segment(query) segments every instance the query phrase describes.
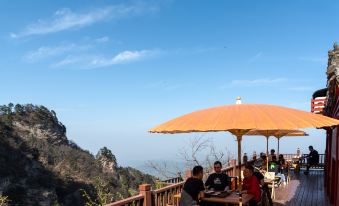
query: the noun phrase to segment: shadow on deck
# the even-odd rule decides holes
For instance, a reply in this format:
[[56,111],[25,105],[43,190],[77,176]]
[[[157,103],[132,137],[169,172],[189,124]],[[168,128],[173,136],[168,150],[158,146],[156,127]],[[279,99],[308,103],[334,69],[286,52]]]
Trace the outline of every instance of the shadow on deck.
[[274,201],[274,205],[277,206],[287,205],[290,206],[302,206],[300,205],[310,206],[317,205],[328,206],[330,205],[324,189],[324,172],[320,170],[312,170],[309,175],[304,175],[302,171],[300,174],[295,174],[292,172],[291,180],[289,184],[285,186],[281,185],[280,187],[276,189],[276,197]]

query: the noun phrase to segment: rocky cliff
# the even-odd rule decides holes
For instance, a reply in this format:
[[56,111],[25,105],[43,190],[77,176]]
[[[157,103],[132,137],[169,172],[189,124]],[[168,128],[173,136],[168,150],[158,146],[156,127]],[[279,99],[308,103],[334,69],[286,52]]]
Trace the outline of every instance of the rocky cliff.
[[[83,205],[87,202],[92,201],[99,206],[104,201],[112,201],[132,195],[137,191],[138,185],[145,182],[153,184],[155,179],[152,176],[144,174],[139,171],[132,168],[124,168],[118,166],[116,158],[108,148],[103,147],[95,157],[87,151],[82,149],[73,142],[67,139],[66,134],[66,128],[58,119],[55,112],[49,110],[45,107],[41,106],[27,105],[16,105],[11,104],[0,106],[0,195],[8,197],[10,205]],[[105,200],[99,197],[98,190],[105,192]]]

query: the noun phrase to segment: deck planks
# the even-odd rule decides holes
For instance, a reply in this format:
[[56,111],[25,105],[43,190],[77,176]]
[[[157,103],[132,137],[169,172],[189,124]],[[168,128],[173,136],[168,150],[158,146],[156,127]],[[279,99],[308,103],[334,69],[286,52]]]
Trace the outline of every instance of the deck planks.
[[324,175],[323,171],[319,170],[312,170],[309,175],[304,175],[302,172],[298,174],[291,174],[291,180],[289,184],[285,186],[282,185],[278,188],[276,188],[276,198],[274,201],[274,205],[279,206],[285,205],[290,206],[310,206],[314,205],[315,206],[319,205],[326,206],[330,206],[328,199],[325,194],[324,183]]

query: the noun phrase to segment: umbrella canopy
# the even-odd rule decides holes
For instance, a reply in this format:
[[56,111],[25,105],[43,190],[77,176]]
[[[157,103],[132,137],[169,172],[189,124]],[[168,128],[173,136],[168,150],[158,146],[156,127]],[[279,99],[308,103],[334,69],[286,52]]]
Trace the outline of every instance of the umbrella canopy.
[[304,131],[300,130],[252,130],[245,134],[248,136],[265,136],[266,138],[266,168],[268,168],[268,140],[270,136],[273,136],[277,138],[278,140],[278,149],[277,153],[279,156],[279,141],[281,137],[286,136],[309,136]]
[[[169,121],[150,130],[150,132],[157,133],[176,133],[205,132],[228,131],[237,136],[238,146],[238,165],[241,166],[241,144],[242,136],[251,130],[255,129],[258,130],[287,130],[301,128],[318,128],[339,125],[339,120],[338,120],[321,115],[294,109],[278,106],[262,104],[238,104],[234,105],[228,105],[210,108],[190,113]],[[239,177],[241,177],[241,172],[239,168]]]
[[339,120],[308,112],[279,106],[260,104],[240,104],[236,105],[228,105],[210,108],[190,113],[174,119],[158,126],[150,130],[150,132],[163,133],[177,133],[200,132],[229,131],[250,130],[254,129],[259,130],[287,130],[303,128],[318,128],[331,126],[339,124]]
[[285,136],[307,136],[307,135],[304,131],[294,129],[296,130],[252,130],[247,133],[246,134],[246,135],[251,136],[263,136],[268,137],[273,136],[279,138]]

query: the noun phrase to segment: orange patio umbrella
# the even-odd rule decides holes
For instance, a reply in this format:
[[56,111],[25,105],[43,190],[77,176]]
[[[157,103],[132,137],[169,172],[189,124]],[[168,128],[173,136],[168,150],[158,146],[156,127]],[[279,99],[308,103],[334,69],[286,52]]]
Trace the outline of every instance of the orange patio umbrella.
[[[238,165],[241,165],[241,144],[242,136],[249,132],[251,130],[288,130],[302,128],[319,128],[339,125],[339,120],[338,120],[321,115],[295,109],[279,106],[264,104],[235,104],[215,107],[201,110],[184,115],[169,121],[151,129],[150,132],[155,133],[165,133],[170,134],[179,133],[202,132],[211,132],[228,131],[234,135],[235,135],[238,143]],[[239,178],[241,173],[239,169]]]
[[266,168],[268,168],[268,141],[270,136],[273,136],[277,138],[278,140],[278,149],[277,153],[279,156],[279,142],[281,137],[288,136],[307,136],[308,134],[301,130],[252,130],[245,134],[248,136],[262,136],[266,137]]

